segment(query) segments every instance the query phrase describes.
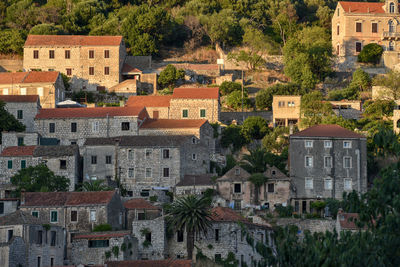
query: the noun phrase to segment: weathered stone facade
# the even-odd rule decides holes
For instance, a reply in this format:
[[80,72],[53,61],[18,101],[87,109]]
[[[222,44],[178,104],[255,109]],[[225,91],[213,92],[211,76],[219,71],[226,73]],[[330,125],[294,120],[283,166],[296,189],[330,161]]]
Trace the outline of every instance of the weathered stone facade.
[[17,146],[21,145],[21,143],[25,146],[31,146],[38,145],[40,137],[37,133],[33,132],[3,132],[2,135],[2,143],[0,147],[0,151],[8,147]]
[[298,227],[301,235],[303,235],[306,230],[311,231],[309,232],[313,233],[317,232],[324,233],[327,231],[333,232],[335,228],[335,220],[331,219],[332,218],[322,219],[309,219],[287,218],[277,218],[276,221],[276,225],[282,227],[294,225]]
[[176,196],[191,195],[191,194],[198,195],[202,195],[208,190],[214,190],[216,189],[216,185],[212,178],[214,174],[201,174],[199,175],[185,175],[181,181],[177,184],[175,188],[174,193]]
[[297,125],[300,120],[300,116],[301,96],[289,95],[274,95],[273,98],[272,108],[273,110],[273,122],[274,126],[282,126]]
[[14,236],[9,242],[0,244],[0,266],[15,267],[23,266],[26,262],[26,245],[24,241],[21,237],[17,236]]
[[0,217],[1,217],[14,212],[17,210],[19,202],[19,199],[17,198],[0,198]]

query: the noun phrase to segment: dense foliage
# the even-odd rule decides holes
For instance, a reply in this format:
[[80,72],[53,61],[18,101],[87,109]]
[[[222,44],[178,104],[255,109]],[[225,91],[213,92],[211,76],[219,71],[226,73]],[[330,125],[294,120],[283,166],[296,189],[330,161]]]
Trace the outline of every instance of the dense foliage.
[[0,143],[1,145],[2,132],[5,131],[13,131],[20,132],[25,131],[25,125],[24,125],[11,114],[7,111],[5,107],[5,103],[2,101],[0,101]]
[[367,63],[377,64],[379,63],[383,52],[383,47],[378,44],[374,43],[370,43],[363,47],[363,48],[356,59],[360,62]]
[[158,78],[158,82],[161,87],[162,88],[174,86],[177,81],[181,79],[184,79],[185,74],[184,70],[177,70],[175,66],[171,65],[169,65],[163,70],[162,70]]

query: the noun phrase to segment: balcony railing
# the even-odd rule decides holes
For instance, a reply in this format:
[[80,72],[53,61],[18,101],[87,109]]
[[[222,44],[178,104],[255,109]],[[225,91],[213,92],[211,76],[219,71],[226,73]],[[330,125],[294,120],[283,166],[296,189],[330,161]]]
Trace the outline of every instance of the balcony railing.
[[383,32],[382,39],[396,39],[400,38],[400,33],[394,32]]

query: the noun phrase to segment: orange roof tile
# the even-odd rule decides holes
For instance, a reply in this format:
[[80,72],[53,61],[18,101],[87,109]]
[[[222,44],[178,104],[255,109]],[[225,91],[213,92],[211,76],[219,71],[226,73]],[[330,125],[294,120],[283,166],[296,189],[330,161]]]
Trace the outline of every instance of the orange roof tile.
[[356,224],[357,221],[359,221],[359,214],[357,213],[347,213],[339,212],[337,216],[339,217],[339,221],[340,225],[343,230],[355,230],[360,229]]
[[1,152],[0,156],[3,157],[8,157],[27,156],[33,156],[33,153],[36,147],[37,146],[10,146],[12,147],[7,147]]
[[378,13],[385,13],[384,8],[383,10],[384,4],[385,3],[379,3],[359,2],[344,2],[340,1],[342,2],[338,2],[346,12],[355,13],[373,13],[371,14]]
[[41,109],[35,118],[37,119],[60,118],[103,118],[109,116],[109,117],[128,116],[139,116],[139,117],[143,116],[142,112],[146,110],[142,107],[98,107],[94,108],[61,108]]
[[122,36],[91,36],[69,35],[28,35],[27,39],[24,46],[119,46],[122,40]]
[[31,71],[25,78],[23,81],[23,83],[32,83],[51,82],[55,83],[59,75],[59,72],[53,71],[42,72],[40,71]]
[[73,239],[92,239],[90,240],[97,239],[103,239],[112,238],[123,237],[131,234],[128,232],[124,231],[126,232],[117,232],[99,233],[95,233],[81,234],[73,236]]
[[245,218],[233,210],[229,208],[225,207],[216,207],[211,210],[211,219],[214,221],[225,222],[223,221],[230,222],[241,222],[247,223],[251,222],[249,221]]
[[0,73],[0,84],[9,84],[22,83],[23,80],[28,73],[26,72],[13,72],[15,73],[9,72],[2,72],[4,73]]
[[138,198],[137,199],[133,199],[129,200],[124,203],[125,208],[130,209],[151,209],[155,210],[160,209],[144,199]]
[[141,128],[145,129],[154,128],[200,128],[203,124],[207,122],[207,120],[203,119],[204,120],[200,120],[180,119],[182,120],[176,119],[147,119],[141,126]]
[[107,267],[192,267],[192,260],[185,260],[177,259],[175,260],[171,259],[168,259],[164,260],[143,260],[121,261],[110,261],[106,262]]
[[366,137],[362,135],[349,130],[342,127],[338,125],[331,124],[327,124],[325,125],[319,125],[313,126],[304,130],[291,135],[291,137],[324,137],[345,138],[364,138]]
[[174,89],[172,97],[175,98],[179,98],[198,99],[218,99],[219,95],[219,89],[218,87],[214,87],[212,88],[176,88]]
[[142,73],[142,71],[126,63],[123,64],[122,73]]
[[170,105],[170,101],[173,97],[170,95],[159,96],[157,95],[149,95],[147,96],[130,96],[127,102],[126,101],[126,106],[130,107],[134,106],[155,107],[169,107]]
[[7,102],[15,103],[24,102],[37,102],[39,98],[39,96],[37,95],[0,95],[0,101]]

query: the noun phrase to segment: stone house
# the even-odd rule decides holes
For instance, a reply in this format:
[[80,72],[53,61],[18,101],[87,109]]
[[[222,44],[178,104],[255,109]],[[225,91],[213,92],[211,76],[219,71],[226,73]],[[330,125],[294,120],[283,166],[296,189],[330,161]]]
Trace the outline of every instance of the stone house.
[[35,127],[37,132],[41,135],[50,138],[55,138],[59,139],[61,145],[78,144],[81,148],[87,138],[100,137],[110,137],[126,135],[138,135],[138,129],[148,115],[144,107],[98,107],[96,108],[68,108],[46,109],[41,109],[35,118]]
[[1,217],[14,212],[18,209],[19,203],[19,199],[17,198],[4,197],[0,197],[0,217]]
[[[62,227],[48,224],[45,220],[33,216],[27,213],[21,211],[17,211],[0,218],[0,244],[6,242],[11,242],[13,237],[18,237],[22,238],[23,242],[19,242],[18,246],[20,250],[17,252],[19,256],[19,263],[23,262],[22,266],[36,267],[37,266],[50,266],[63,265],[65,246],[65,234]],[[17,260],[15,256],[13,261]],[[0,264],[2,259],[0,258]]]
[[4,148],[16,146],[33,146],[38,145],[40,141],[40,137],[37,133],[33,132],[2,132],[2,141],[0,146],[0,150],[1,152]]
[[170,190],[183,178],[185,174],[201,174],[206,173],[209,169],[209,153],[207,148],[201,143],[197,137],[181,135],[182,136],[123,136],[116,138],[95,138],[87,139],[85,144],[84,161],[84,175],[85,179],[105,179],[109,180],[118,177],[120,181],[130,196],[141,197],[147,197],[154,194],[158,190]]
[[400,101],[398,100],[397,99],[396,103],[395,107],[394,107],[392,119],[393,123],[393,131],[397,134],[399,134],[400,132]]
[[75,185],[79,183],[79,148],[75,145],[68,146],[18,146],[8,147],[3,150],[0,155],[0,168],[1,172],[0,177],[2,183],[9,183],[11,177],[15,175],[19,170],[31,166],[35,166],[44,163],[56,175],[64,176],[70,181],[69,190],[72,191],[75,189]]
[[346,119],[354,119],[359,120],[362,116],[362,105],[361,100],[342,100],[340,101],[329,101],[329,103],[331,103],[333,111],[334,112],[336,116],[340,117],[340,116]]
[[125,96],[136,95],[140,88],[140,83],[138,80],[132,79],[129,79],[125,80],[120,83],[113,86],[108,89],[108,92],[113,92],[119,95]]
[[362,135],[356,133],[336,125],[317,125],[291,135],[289,139],[290,144],[289,149],[289,171],[294,193],[290,203],[294,206],[296,212],[304,213],[309,212],[313,201],[320,199],[329,198],[342,199],[343,192],[350,192],[354,190],[360,193],[367,192],[367,157],[366,138]]
[[174,194],[177,196],[189,195],[191,194],[198,195],[202,195],[209,189],[214,189],[217,187],[216,186],[212,179],[213,175],[214,174],[201,174],[197,175],[185,175],[182,180],[178,183],[176,185]]
[[138,247],[137,240],[131,236],[130,232],[126,231],[115,231],[111,232],[96,232],[73,234],[72,243],[71,263],[77,265],[81,264],[85,265],[103,265],[107,260],[118,261],[133,260],[137,259],[137,249]]
[[121,261],[107,261],[106,264],[109,267],[156,267],[154,266],[161,267],[192,267],[194,266],[192,262],[192,260],[170,259],[167,259],[163,260],[143,260]]
[[[30,72],[0,73],[0,95],[6,96],[8,95],[19,96],[17,95],[31,96],[38,95],[40,100],[40,104],[42,108],[55,108],[56,104],[64,100],[65,94],[65,87],[60,73],[55,71],[28,71]],[[31,116],[31,114],[24,113],[28,116]],[[29,101],[33,102],[33,99]]]
[[273,112],[273,126],[283,126],[296,125],[299,123],[301,114],[300,108],[301,104],[301,96],[293,95],[274,95],[273,98],[272,108]]
[[55,70],[65,74],[72,79],[70,81],[72,90],[80,90],[97,91],[105,90],[121,82],[122,80],[122,70],[126,55],[126,48],[122,36],[89,36],[67,35],[28,35],[27,39],[24,46],[24,55],[23,66],[25,70]]
[[267,170],[264,172],[264,176],[268,178],[267,183],[260,188],[260,200],[263,204],[262,203],[263,207],[272,211],[274,210],[277,205],[286,206],[290,204],[291,188],[291,182],[289,177],[282,172],[276,167],[267,165]]
[[6,266],[15,267],[22,266],[25,264],[26,254],[26,245],[24,241],[21,237],[17,236],[13,236],[10,241],[6,242],[0,243],[0,266]]
[[0,95],[0,101],[2,101],[6,104],[5,109],[23,124],[26,126],[25,132],[34,132],[34,119],[40,108],[40,103],[38,95]]
[[149,118],[156,119],[170,119],[170,102],[172,98],[172,95],[147,95],[145,96],[130,96],[127,102],[126,101],[126,106],[131,107],[145,107],[149,115]]
[[[211,210],[211,228],[207,230],[207,235],[196,236],[194,256],[199,250],[204,255],[210,259],[217,261],[222,259],[226,259],[229,253],[234,253],[235,257],[239,262],[240,266],[259,266],[258,262],[263,266],[262,261],[263,257],[257,253],[253,247],[258,243],[262,244],[273,249],[274,245],[271,236],[273,232],[271,226],[252,223],[231,209],[222,207],[216,207]],[[178,231],[168,241],[168,253],[170,257],[177,258],[185,258],[187,253],[186,244],[186,233]],[[249,244],[248,240],[253,240],[253,245]]]
[[364,230],[368,227],[364,225],[364,229],[356,225],[359,220],[359,214],[357,213],[346,213],[341,209],[339,209],[336,220],[335,228],[337,233],[341,234],[344,231],[359,232],[360,230]]
[[131,199],[124,202],[124,206],[126,210],[126,223],[127,229],[132,230],[132,221],[152,220],[162,216],[162,209],[152,204],[148,201],[142,198],[133,198],[135,199]]

